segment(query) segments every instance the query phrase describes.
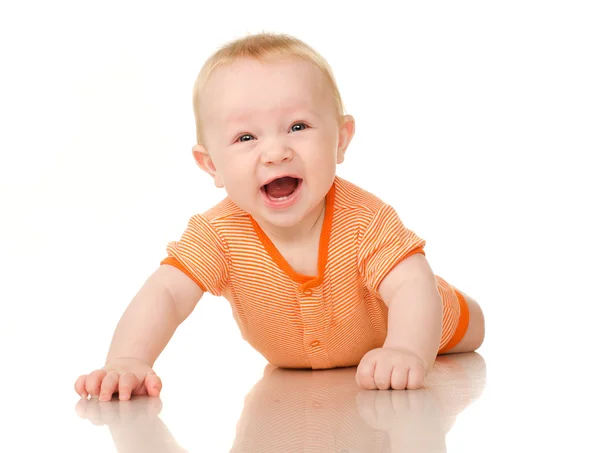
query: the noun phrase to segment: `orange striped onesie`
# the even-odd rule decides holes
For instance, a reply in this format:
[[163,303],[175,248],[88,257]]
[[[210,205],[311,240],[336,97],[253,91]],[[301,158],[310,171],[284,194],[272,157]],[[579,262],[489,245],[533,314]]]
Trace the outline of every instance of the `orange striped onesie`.
[[[358,365],[364,354],[383,345],[387,332],[387,307],[377,292],[379,285],[389,271],[401,260],[415,253],[423,253],[425,241],[404,226],[394,209],[374,195],[337,176],[325,198],[325,214],[320,239],[317,276],[297,274],[286,261],[251,215],[241,209],[228,197],[204,213],[192,216],[179,241],[170,242],[167,246],[167,257],[160,263],[175,266],[195,281],[202,290],[217,296],[223,296],[230,302],[233,314],[243,337],[272,364],[280,367],[320,369]],[[443,301],[443,330],[440,342],[440,353],[451,348],[465,334],[468,309],[463,297],[454,287],[436,275],[437,287]]]

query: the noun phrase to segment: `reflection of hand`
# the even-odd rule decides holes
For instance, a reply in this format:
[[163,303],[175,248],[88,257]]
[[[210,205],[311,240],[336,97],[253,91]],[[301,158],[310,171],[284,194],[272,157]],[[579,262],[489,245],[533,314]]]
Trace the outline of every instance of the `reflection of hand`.
[[377,392],[363,390],[358,394],[356,399],[359,413],[362,417],[373,429],[387,432],[389,436],[391,452],[446,452],[445,434],[441,424],[440,411],[436,406],[429,390],[423,389],[416,390]]
[[140,397],[132,400],[124,401],[101,402],[97,399],[82,399],[77,402],[75,409],[80,418],[88,419],[92,423],[97,426],[106,425],[120,424],[133,421],[146,421],[157,416],[162,409],[162,403],[160,398],[148,397]]
[[425,366],[422,360],[416,354],[404,349],[392,347],[382,347],[370,351],[365,354],[361,360],[357,368],[356,382],[364,389],[375,389],[386,390],[391,388],[396,390],[411,389],[417,389],[423,387],[425,376]]
[[179,453],[186,452],[177,443],[168,429],[158,416],[162,409],[162,401],[156,397],[139,397],[124,401],[117,401],[103,402],[96,399],[80,399],[75,408],[78,415],[96,425],[107,425],[109,429],[118,453]]

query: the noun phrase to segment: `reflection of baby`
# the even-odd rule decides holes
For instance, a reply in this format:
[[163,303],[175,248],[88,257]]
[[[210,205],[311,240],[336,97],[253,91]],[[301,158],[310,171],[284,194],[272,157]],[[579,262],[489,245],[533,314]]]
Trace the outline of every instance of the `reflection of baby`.
[[[413,451],[446,452],[445,436],[452,426],[457,415],[480,396],[485,386],[485,361],[476,353],[441,356],[426,378],[425,388],[408,392],[373,392],[360,389],[355,383],[353,367],[319,371],[305,370],[291,370],[269,367],[262,378],[246,396],[242,413],[237,424],[236,435],[231,452],[235,453],[316,451],[321,452],[402,452]],[[158,416],[162,405],[159,398],[138,398],[107,405],[94,400],[81,399],[76,406],[77,413],[97,425],[108,425],[116,447],[120,453],[133,453],[142,452],[181,453],[185,451],[176,441]]]
[[457,414],[479,397],[485,384],[485,361],[477,353],[446,356],[440,358],[426,378],[426,388],[408,392],[373,392],[362,390],[355,384],[353,367],[321,371],[297,371],[278,368],[267,374],[257,383],[246,397],[243,411],[237,426],[236,440],[231,452],[276,452],[315,451],[324,452],[445,451],[445,435],[451,427]]
[[197,140],[192,153],[198,165],[214,179],[215,186],[226,189],[227,198],[207,211],[193,216],[179,241],[168,244],[166,257],[134,298],[117,326],[104,368],[78,378],[75,387],[80,396],[95,395],[106,401],[117,391],[122,400],[133,394],[159,395],[162,383],[151,367],[176,330],[206,292],[227,298],[244,338],[271,363],[280,367],[323,369],[358,365],[356,380],[366,389],[419,389],[438,354],[473,351],[481,345],[484,335],[484,317],[478,303],[433,273],[424,255],[425,241],[403,225],[395,210],[376,196],[336,175],[336,166],[342,162],[354,134],[354,118],[344,113],[342,101],[329,65],[318,53],[301,41],[284,35],[259,34],[240,39],[220,49],[206,62],[197,79],[194,92]]

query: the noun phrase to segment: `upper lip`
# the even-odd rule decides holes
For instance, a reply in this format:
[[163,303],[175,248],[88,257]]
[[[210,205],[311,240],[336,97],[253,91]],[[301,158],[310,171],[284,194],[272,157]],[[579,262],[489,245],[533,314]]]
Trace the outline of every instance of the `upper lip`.
[[286,174],[281,174],[270,178],[264,181],[261,185],[261,187],[262,187],[277,179],[285,177],[291,177],[297,179],[301,179],[298,175],[289,173],[284,173]]

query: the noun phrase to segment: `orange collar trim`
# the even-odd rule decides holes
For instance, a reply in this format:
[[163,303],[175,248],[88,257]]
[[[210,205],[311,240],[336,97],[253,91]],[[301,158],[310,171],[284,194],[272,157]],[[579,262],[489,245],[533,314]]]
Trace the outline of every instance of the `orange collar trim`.
[[322,226],[319,244],[318,261],[318,276],[310,276],[298,273],[293,269],[281,254],[270,239],[250,214],[249,217],[256,233],[266,250],[275,263],[294,281],[302,285],[302,289],[306,289],[310,287],[318,286],[322,283],[327,262],[330,236],[333,219],[334,204],[335,200],[336,177],[332,185],[325,198],[325,214]]

